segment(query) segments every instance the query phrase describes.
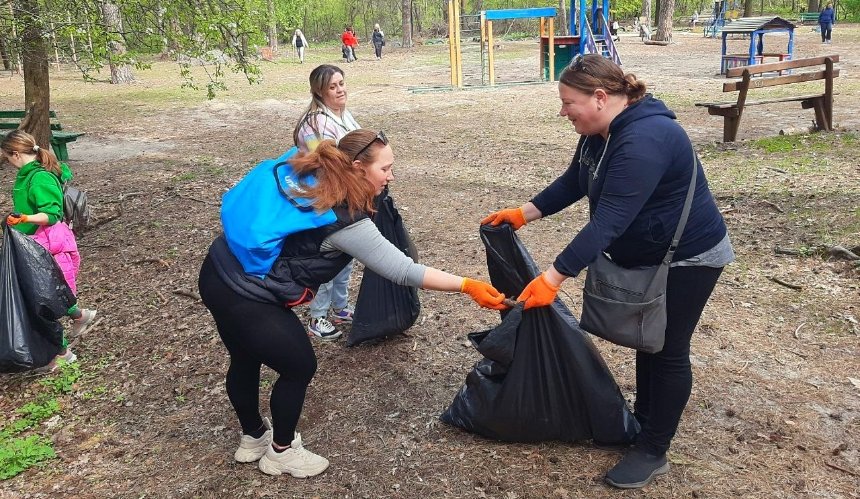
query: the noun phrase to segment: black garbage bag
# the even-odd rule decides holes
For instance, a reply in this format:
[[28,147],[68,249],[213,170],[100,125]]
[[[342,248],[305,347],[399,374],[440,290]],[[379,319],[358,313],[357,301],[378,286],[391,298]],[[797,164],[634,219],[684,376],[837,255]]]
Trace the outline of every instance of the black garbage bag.
[[3,246],[0,252],[0,372],[16,372],[41,367],[48,364],[62,349],[63,327],[58,321],[76,301],[62,273],[51,254],[31,238],[3,224]]
[[[420,314],[420,303],[417,288],[398,285],[365,268],[356,304],[350,333],[347,342],[347,346],[353,346],[365,341],[403,333],[414,324]],[[384,237],[408,256],[417,261],[417,252],[387,189],[376,198],[376,211],[373,221]]]
[[[505,441],[526,442],[557,440],[573,442],[592,439],[605,444],[630,443],[640,429],[599,352],[568,309],[559,299],[551,306],[523,311],[523,304],[503,313],[502,323],[491,330],[469,335],[470,340],[485,358],[478,362],[467,376],[465,383],[441,417],[442,421],[484,436]],[[498,227],[482,226],[481,236],[486,248],[491,282],[502,293],[515,297],[540,271],[510,227],[503,225]]]

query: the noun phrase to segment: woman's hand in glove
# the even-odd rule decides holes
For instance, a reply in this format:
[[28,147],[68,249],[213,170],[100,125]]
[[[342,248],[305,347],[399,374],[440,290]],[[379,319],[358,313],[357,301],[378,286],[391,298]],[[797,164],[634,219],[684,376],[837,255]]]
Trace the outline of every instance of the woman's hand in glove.
[[536,307],[546,306],[552,304],[555,299],[561,285],[554,285],[547,280],[546,273],[542,273],[531,281],[524,289],[517,299],[517,301],[525,301],[524,309],[528,309]]
[[493,226],[497,226],[503,223],[507,223],[511,225],[515,231],[517,230],[527,223],[522,208],[512,208],[510,209],[504,209],[493,213],[481,220],[481,225],[489,224]]
[[510,307],[503,303],[505,299],[505,295],[501,293],[488,283],[468,278],[464,278],[461,287],[461,292],[469,294],[472,299],[481,307],[497,310],[504,310]]

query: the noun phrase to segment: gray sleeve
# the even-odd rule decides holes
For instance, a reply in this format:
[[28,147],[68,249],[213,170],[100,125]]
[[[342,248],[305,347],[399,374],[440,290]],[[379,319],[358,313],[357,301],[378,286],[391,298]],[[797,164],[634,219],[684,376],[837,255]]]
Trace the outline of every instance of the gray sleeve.
[[334,233],[325,239],[321,247],[323,251],[339,250],[350,255],[381,276],[397,284],[418,287],[422,287],[426,266],[416,263],[385,238],[370,219],[366,218]]

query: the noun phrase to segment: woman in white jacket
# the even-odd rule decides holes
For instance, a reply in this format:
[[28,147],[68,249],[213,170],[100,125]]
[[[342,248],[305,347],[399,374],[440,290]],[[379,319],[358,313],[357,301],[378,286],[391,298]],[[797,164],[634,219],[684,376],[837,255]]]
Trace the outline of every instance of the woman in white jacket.
[[308,44],[301,30],[300,29],[296,29],[292,38],[291,44],[295,47],[300,63],[304,63],[304,50],[308,45]]

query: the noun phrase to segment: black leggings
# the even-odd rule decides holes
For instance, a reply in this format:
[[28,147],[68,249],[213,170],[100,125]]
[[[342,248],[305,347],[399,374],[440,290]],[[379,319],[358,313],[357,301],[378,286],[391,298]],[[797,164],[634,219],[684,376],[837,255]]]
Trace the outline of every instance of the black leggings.
[[217,274],[208,255],[202,266],[199,281],[200,293],[204,304],[211,312],[222,340],[230,356],[230,364],[226,377],[226,391],[240,422],[244,434],[252,434],[263,425],[259,407],[260,370],[263,363],[280,375],[272,388],[270,403],[274,432],[273,439],[276,444],[285,446],[291,443],[302,410],[307,388],[317,368],[317,360],[304,326],[292,310],[283,306],[252,301],[239,295],[226,285]]
[[662,351],[654,354],[636,352],[636,378],[637,390],[634,408],[636,417],[642,426],[642,430],[637,439],[638,446],[653,454],[662,455],[667,451],[679,425],[681,416],[690,396],[692,385],[692,371],[689,357],[691,338],[703,310],[723,269],[698,266],[694,267],[674,267],[669,270],[667,288],[667,312],[668,318],[665,345]]

